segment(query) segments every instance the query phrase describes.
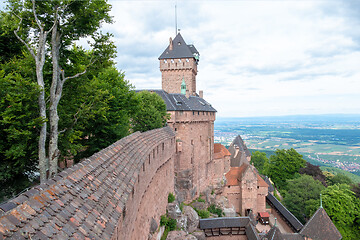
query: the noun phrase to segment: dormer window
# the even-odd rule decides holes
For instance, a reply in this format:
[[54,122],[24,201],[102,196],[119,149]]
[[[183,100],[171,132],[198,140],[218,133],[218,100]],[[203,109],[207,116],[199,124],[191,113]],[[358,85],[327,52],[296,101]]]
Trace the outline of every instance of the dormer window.
[[181,42],[178,42],[178,45],[181,45]]

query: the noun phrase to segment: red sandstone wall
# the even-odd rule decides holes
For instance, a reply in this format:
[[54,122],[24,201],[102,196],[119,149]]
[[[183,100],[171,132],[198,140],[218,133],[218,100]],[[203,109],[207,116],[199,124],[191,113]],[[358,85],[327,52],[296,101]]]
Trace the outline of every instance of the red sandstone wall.
[[164,60],[164,59],[160,60],[160,70],[162,74],[162,89],[170,93],[181,93],[181,87],[182,79],[184,78],[187,88],[193,95],[196,91],[196,85],[197,65],[193,57],[187,59],[183,58],[181,59],[168,59]]
[[199,194],[211,183],[211,171],[208,164],[213,160],[214,142],[213,144],[215,112],[187,111],[181,112],[179,111],[170,112],[171,118],[168,122],[169,126],[175,131],[177,140],[182,142],[182,150],[177,152],[175,162],[175,171],[179,179],[177,186],[180,186],[178,194],[182,200],[189,200],[200,195]]
[[240,207],[241,211],[241,215],[245,216],[245,213],[246,209],[252,209],[254,215],[257,211],[257,177],[255,173],[249,168],[243,173],[240,184],[241,190],[241,203]]
[[240,193],[240,186],[230,186],[230,185],[224,187],[223,195],[227,197],[230,203],[235,207],[235,211],[239,213],[240,213],[241,196]]
[[126,204],[126,214],[122,222],[119,223],[116,236],[114,235],[113,239],[147,239],[149,232],[151,219],[154,218],[159,225],[160,220],[160,216],[166,212],[166,209],[168,193],[174,192],[174,165],[175,143],[175,138],[171,138],[164,141],[155,143],[154,145],[147,150],[146,159],[141,165],[135,185]]

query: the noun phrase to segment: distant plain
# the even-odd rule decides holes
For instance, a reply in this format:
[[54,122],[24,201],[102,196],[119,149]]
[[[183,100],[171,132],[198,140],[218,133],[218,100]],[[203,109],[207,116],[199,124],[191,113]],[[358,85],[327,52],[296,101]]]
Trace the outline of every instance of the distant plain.
[[314,164],[339,168],[355,174],[360,175],[360,115],[308,115],[306,116],[259,117],[247,118],[218,118],[215,122],[215,142],[221,143],[226,146],[230,144],[236,135],[240,134],[244,140],[248,148],[252,151],[258,150],[267,152],[269,156],[275,149],[284,149],[293,148],[303,155],[304,159]]

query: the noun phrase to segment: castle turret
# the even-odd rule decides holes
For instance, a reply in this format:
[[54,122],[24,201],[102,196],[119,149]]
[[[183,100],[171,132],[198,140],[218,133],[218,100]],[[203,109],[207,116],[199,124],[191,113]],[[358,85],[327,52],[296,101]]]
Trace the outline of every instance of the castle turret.
[[160,62],[160,70],[162,73],[162,89],[169,93],[181,93],[182,77],[185,82],[187,90],[188,89],[191,96],[196,96],[196,85],[197,65],[199,61],[199,53],[193,45],[187,45],[179,32],[173,41],[170,37],[169,45],[159,58]]

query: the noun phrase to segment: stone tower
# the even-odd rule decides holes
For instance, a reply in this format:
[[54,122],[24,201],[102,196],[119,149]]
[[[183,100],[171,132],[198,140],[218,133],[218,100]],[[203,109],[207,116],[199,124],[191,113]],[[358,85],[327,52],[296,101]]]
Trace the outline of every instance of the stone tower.
[[162,74],[162,89],[169,93],[181,93],[181,89],[182,81],[184,80],[186,85],[186,89],[189,90],[189,95],[194,96],[196,95],[196,84],[197,66],[199,59],[199,53],[193,45],[187,45],[179,32],[173,41],[170,37],[169,45],[159,58],[160,62],[160,70]]

